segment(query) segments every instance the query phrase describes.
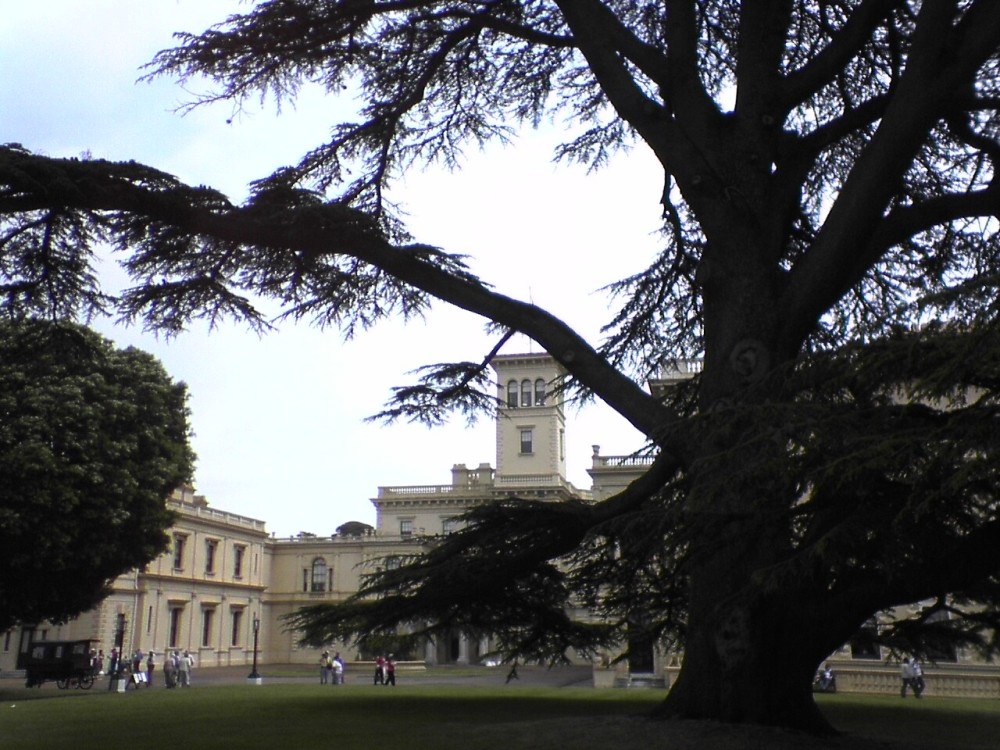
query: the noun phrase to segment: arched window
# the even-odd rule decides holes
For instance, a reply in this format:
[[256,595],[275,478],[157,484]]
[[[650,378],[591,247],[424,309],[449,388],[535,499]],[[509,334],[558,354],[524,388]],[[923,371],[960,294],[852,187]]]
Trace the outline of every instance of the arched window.
[[315,558],[312,563],[311,578],[311,592],[316,593],[326,592],[327,588],[328,572],[328,567],[324,558]]
[[535,380],[534,387],[534,402],[536,406],[544,406],[546,401],[546,384],[544,379],[540,378]]
[[521,382],[521,407],[530,407],[532,403],[532,383],[526,379]]
[[507,391],[507,404],[508,408],[518,408],[518,383],[514,379],[508,382]]

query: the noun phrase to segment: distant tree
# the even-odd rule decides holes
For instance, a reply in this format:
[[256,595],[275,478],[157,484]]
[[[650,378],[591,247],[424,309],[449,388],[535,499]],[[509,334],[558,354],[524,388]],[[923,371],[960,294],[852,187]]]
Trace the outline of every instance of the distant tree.
[[[259,181],[245,206],[138,164],[46,159],[13,146],[0,153],[0,203],[6,308],[77,312],[110,306],[89,269],[96,238],[116,242],[136,283],[120,302],[124,315],[175,332],[193,318],[230,316],[265,325],[249,294],[272,296],[292,315],[356,332],[387,316],[420,314],[433,297],[491,320],[498,344],[478,361],[431,366],[419,382],[398,390],[380,416],[438,422],[453,408],[473,413],[496,406],[486,363],[512,331],[529,335],[566,367],[579,391],[602,399],[649,438],[651,469],[619,495],[597,504],[512,501],[483,509],[426,556],[374,576],[352,603],[306,609],[293,621],[313,641],[391,633],[401,621],[411,630],[454,628],[497,634],[509,655],[536,658],[640,636],[684,649],[683,669],[662,707],[664,714],[829,729],[808,690],[816,665],[880,611],[896,617],[876,637],[918,652],[932,635],[995,652],[1000,576],[996,414],[998,157],[1000,6],[995,0],[667,0],[418,0],[414,2],[272,0],[158,54],[150,75],[204,76],[219,83],[204,101],[289,98],[307,81],[362,97],[360,119],[342,125],[298,163]],[[462,147],[515,137],[514,127],[557,116],[568,123],[557,157],[595,167],[639,139],[663,168],[663,249],[642,273],[609,283],[621,302],[598,349],[545,310],[498,293],[472,273],[461,257],[411,241],[384,192],[407,169],[432,161],[459,166]],[[705,366],[696,381],[659,399],[642,387],[667,359],[701,356]],[[567,615],[576,604],[590,606],[600,621],[578,622]]]
[[33,320],[0,322],[0,568],[0,630],[18,623],[62,622],[92,607],[109,593],[109,584],[117,575],[147,564],[167,547],[167,529],[174,519],[165,502],[171,490],[190,478],[193,458],[189,445],[185,385],[172,382],[155,358],[136,349],[116,350],[109,341],[80,325]]

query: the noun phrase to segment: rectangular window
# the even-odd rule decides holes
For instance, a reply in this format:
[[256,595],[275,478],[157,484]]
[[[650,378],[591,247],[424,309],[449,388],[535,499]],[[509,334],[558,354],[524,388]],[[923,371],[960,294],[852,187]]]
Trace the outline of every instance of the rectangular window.
[[173,568],[176,570],[183,570],[184,566],[184,556],[186,540],[186,535],[177,534],[174,536],[173,555]]
[[147,634],[152,633],[153,611],[153,605],[149,605],[147,613],[147,623],[146,630]]
[[3,652],[9,652],[11,643],[12,634],[12,630],[6,630],[4,637],[4,641]]
[[413,521],[412,519],[401,519],[400,522],[400,535],[405,537],[408,536],[412,536],[414,530]]
[[849,642],[852,659],[881,660],[881,655],[880,646],[875,642],[878,632],[878,624],[876,618],[870,618]]
[[328,576],[328,569],[325,559],[321,558],[317,558],[313,561],[311,591],[314,593],[322,593],[326,591]]
[[205,574],[215,574],[216,559],[216,555],[218,547],[218,540],[206,540]]
[[232,609],[232,620],[231,643],[232,646],[237,646],[241,645],[242,641],[241,635],[243,610],[241,609]]
[[242,578],[243,573],[244,556],[247,548],[241,545],[237,545],[234,547],[233,568],[233,574],[235,578]]
[[454,518],[448,518],[443,520],[443,533],[446,535],[453,533],[458,530],[460,523],[458,519]]
[[[949,662],[954,663],[958,661],[958,653],[955,644],[950,642],[940,637],[931,636],[927,643],[928,657],[934,662]],[[930,623],[939,622],[946,622],[951,618],[948,612],[939,610],[928,616],[926,622]]]
[[530,429],[520,429],[520,454],[529,454],[533,453],[533,431]]
[[214,617],[215,612],[214,608],[205,608],[203,611],[203,616],[202,639],[201,644],[204,648],[210,646],[212,642],[212,633]]
[[172,648],[177,648],[180,642],[181,618],[183,609],[179,607],[174,607],[170,609],[170,621],[168,639],[168,645]]
[[302,572],[303,573],[302,580],[302,592],[309,592],[309,568],[304,568]]

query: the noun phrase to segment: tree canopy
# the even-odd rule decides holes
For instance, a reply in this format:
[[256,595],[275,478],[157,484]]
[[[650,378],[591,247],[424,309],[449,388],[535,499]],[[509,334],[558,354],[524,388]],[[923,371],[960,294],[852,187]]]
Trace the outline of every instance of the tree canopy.
[[[263,325],[250,295],[275,298],[290,316],[338,325],[350,336],[387,316],[420,314],[433,298],[486,317],[500,345],[512,331],[531,336],[567,368],[574,387],[607,403],[649,438],[652,468],[619,495],[597,504],[504,503],[475,513],[468,527],[410,565],[378,575],[346,606],[306,609],[294,622],[312,639],[385,633],[403,622],[431,633],[443,625],[496,633],[514,656],[551,656],[569,647],[594,648],[638,629],[685,650],[682,672],[664,704],[665,714],[825,728],[808,692],[815,666],[878,612],[892,613],[878,638],[919,654],[945,635],[988,652],[995,651],[1000,532],[994,471],[997,244],[1000,5],[992,0],[665,0],[489,0],[341,1],[270,0],[199,34],[184,34],[150,63],[148,76],[205,77],[217,85],[199,101],[291,100],[306,81],[362,100],[358,120],[333,125],[329,140],[257,184],[244,206],[137,163],[48,159],[11,145],[0,153],[4,309],[72,314],[114,308],[153,327],[179,332],[192,318],[230,316]],[[642,140],[663,169],[663,244],[642,273],[608,282],[619,303],[599,342],[590,342],[542,308],[495,292],[462,258],[412,238],[385,190],[406,171],[434,161],[460,167],[463,149],[516,137],[516,128],[552,119],[566,124],[557,158],[598,168],[614,153]],[[419,383],[397,391],[382,415],[438,421],[444,410],[496,407],[483,359],[430,366]],[[104,296],[90,265],[97,240],[114,242],[136,284],[118,300]],[[667,360],[702,357],[697,382],[659,398],[642,386]],[[603,617],[584,624],[566,614],[580,603]]]
[[172,382],[155,358],[135,349],[116,350],[110,342],[80,325],[31,319],[0,324],[0,563],[5,571],[0,587],[0,630],[20,623],[62,622],[92,607],[109,593],[109,583],[118,575],[146,564],[167,548],[166,530],[175,519],[165,503],[171,491],[190,479],[193,457],[189,447],[185,385]]

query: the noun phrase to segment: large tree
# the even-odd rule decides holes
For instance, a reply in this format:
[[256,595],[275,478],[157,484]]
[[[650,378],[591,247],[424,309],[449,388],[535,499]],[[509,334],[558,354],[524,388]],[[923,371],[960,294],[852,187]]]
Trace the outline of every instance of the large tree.
[[167,547],[167,529],[174,519],[165,502],[170,492],[191,477],[193,455],[188,444],[186,386],[173,382],[153,356],[132,348],[121,350],[91,330],[77,324],[28,319],[0,323],[0,565],[5,573],[0,581],[0,630],[16,624],[66,620],[94,606],[109,593],[109,584],[116,576],[148,563]]
[[[542,656],[639,635],[684,647],[684,666],[663,707],[664,714],[825,728],[808,690],[816,665],[879,611],[895,617],[877,636],[916,652],[945,635],[991,651],[1000,571],[995,405],[997,237],[1000,3],[990,0],[667,0],[649,4],[621,0],[271,0],[158,54],[149,75],[205,76],[219,84],[203,101],[291,98],[307,80],[363,100],[358,121],[334,125],[329,141],[257,183],[245,206],[137,163],[46,159],[12,146],[0,154],[0,207],[7,308],[53,307],[71,313],[114,305],[86,272],[96,238],[116,242],[136,283],[118,302],[125,316],[176,332],[195,316],[233,316],[262,324],[249,295],[275,297],[291,315],[340,325],[350,334],[388,315],[416,315],[434,298],[486,317],[499,339],[519,331],[543,345],[571,374],[572,387],[606,402],[649,438],[652,468],[621,494],[599,504],[507,503],[485,509],[427,556],[374,577],[358,599],[343,607],[308,610],[295,621],[310,638],[384,633],[401,622],[493,632],[513,655]],[[641,274],[609,282],[622,304],[594,345],[545,310],[497,293],[454,254],[416,242],[384,195],[403,171],[434,160],[460,166],[462,147],[514,137],[513,126],[556,116],[568,123],[557,157],[598,167],[614,152],[641,139],[663,168],[663,247]],[[398,390],[382,415],[439,421],[446,410],[495,406],[484,360],[430,367],[420,382]],[[705,365],[695,383],[657,398],[642,387],[666,359],[701,356]],[[601,618],[575,623],[566,613],[583,604]]]

